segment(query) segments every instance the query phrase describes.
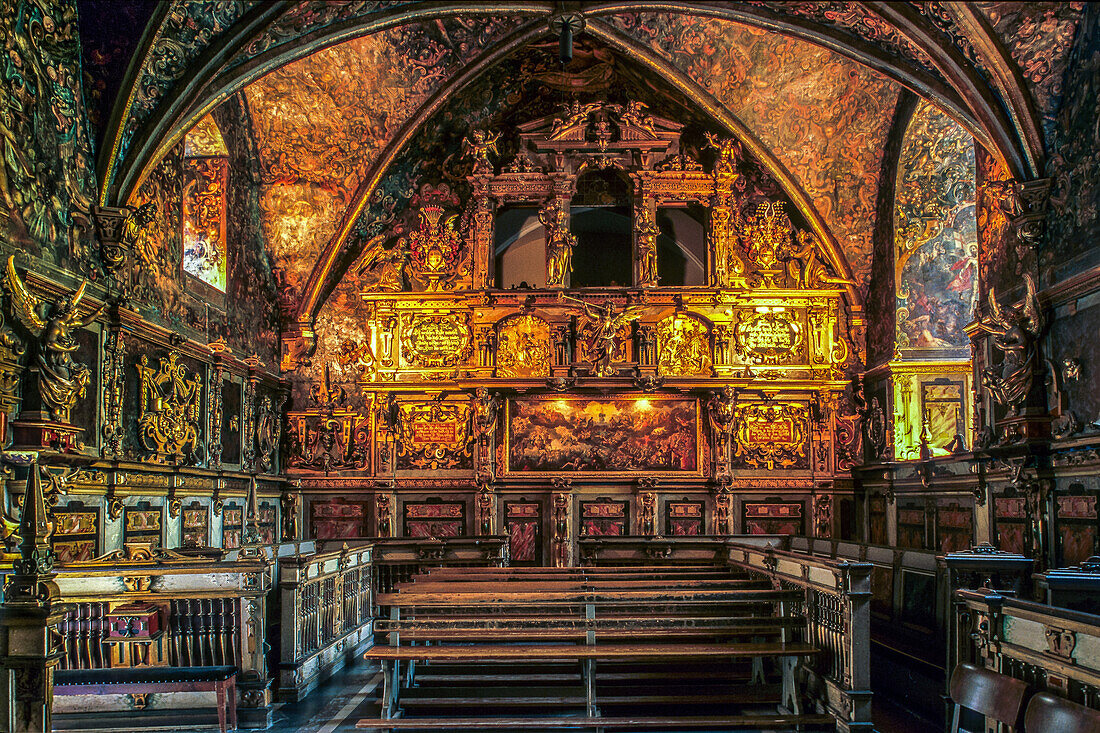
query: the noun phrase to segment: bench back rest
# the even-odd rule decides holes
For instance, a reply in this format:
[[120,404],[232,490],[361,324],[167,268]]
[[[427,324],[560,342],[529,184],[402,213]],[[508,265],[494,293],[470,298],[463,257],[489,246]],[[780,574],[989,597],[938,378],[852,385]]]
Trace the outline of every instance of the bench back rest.
[[1045,733],[1049,732],[1068,733],[1095,733],[1100,730],[1100,712],[1070,701],[1058,698],[1048,693],[1040,693],[1031,698],[1026,710],[1024,729],[1027,733]]
[[1012,727],[1018,726],[1028,688],[1026,683],[1007,676],[992,672],[968,663],[962,663],[956,667],[951,677],[950,688],[951,699],[957,704]]

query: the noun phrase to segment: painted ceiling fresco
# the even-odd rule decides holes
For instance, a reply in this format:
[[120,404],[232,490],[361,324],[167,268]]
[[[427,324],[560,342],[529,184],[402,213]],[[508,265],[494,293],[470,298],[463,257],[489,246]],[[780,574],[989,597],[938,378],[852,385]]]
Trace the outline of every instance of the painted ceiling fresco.
[[897,98],[898,86],[886,78],[824,48],[724,20],[672,14],[645,13],[634,16],[614,16],[613,22],[629,35],[644,42],[709,91],[769,147],[802,186],[845,252],[861,289],[865,295],[871,262],[873,224],[882,150]]
[[898,166],[894,213],[896,288],[896,346],[900,349],[968,349],[969,339],[962,328],[970,321],[976,295],[977,247],[974,143],[972,137],[938,109],[923,102],[913,116],[905,135]]
[[1038,106],[1049,147],[1054,131],[1055,117],[1062,103],[1063,85],[1069,55],[1086,2],[1033,3],[999,2],[978,2],[974,4],[995,30],[1019,67]]
[[426,100],[488,44],[513,28],[515,20],[503,19],[474,29],[457,22],[410,24],[335,46],[275,71],[247,88],[246,94],[253,119],[263,185],[264,229],[288,290],[299,291],[324,245],[331,239],[351,199],[376,156]]
[[1066,86],[1065,101],[1060,113],[1050,166],[1053,182],[1050,201],[1049,219],[1050,235],[1040,256],[1040,272],[1043,286],[1100,263],[1100,248],[1095,246],[1100,230],[1100,121],[1100,9],[1093,3],[1087,8]]

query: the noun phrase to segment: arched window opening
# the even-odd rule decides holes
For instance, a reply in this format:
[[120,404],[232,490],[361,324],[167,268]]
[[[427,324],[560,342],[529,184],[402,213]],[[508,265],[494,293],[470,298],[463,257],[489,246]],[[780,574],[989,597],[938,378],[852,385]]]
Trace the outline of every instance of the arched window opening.
[[546,242],[545,229],[538,216],[539,208],[532,206],[504,206],[497,211],[494,228],[494,285],[501,289],[528,288],[543,288],[546,284]]
[[632,252],[633,214],[630,181],[613,169],[601,169],[582,173],[577,179],[576,192],[570,204],[571,221],[569,228],[578,241],[573,255],[570,287],[627,287],[633,284]]
[[971,319],[977,295],[977,233],[975,207],[975,158],[973,138],[940,110],[926,102],[917,107],[906,130],[898,164],[894,210],[895,358],[891,363],[894,385],[895,457],[904,460],[946,454],[971,444],[968,428],[971,424],[969,340],[963,328]]
[[682,207],[662,207],[657,210],[657,225],[661,232],[657,244],[659,284],[663,286],[706,286],[706,233],[707,211],[701,206],[695,204]]
[[212,117],[208,114],[184,137],[182,210],[183,272],[221,293],[225,293],[227,278],[226,241],[226,193],[228,181],[228,153],[223,139]]

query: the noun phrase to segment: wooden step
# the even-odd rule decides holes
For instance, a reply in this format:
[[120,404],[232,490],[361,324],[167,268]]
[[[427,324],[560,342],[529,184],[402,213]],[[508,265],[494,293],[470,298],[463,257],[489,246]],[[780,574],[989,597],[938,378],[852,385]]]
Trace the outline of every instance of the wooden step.
[[754,729],[791,730],[798,726],[816,725],[820,726],[835,725],[835,721],[828,715],[742,715],[738,716],[695,716],[673,717],[633,716],[540,718],[429,718],[363,719],[355,726],[360,729],[405,730],[413,729],[436,730],[499,730],[516,729],[530,731],[549,729],[611,729],[620,728],[629,730],[650,729]]

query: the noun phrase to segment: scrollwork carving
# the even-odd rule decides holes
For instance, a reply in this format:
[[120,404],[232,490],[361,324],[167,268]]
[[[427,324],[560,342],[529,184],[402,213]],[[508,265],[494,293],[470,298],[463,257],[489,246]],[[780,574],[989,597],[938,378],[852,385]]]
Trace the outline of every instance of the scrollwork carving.
[[189,373],[185,365],[178,362],[179,354],[173,350],[166,358],[161,357],[157,368],[151,367],[147,356],[142,355],[136,367],[140,380],[139,425],[139,437],[144,448],[160,458],[195,460],[202,449],[199,433],[199,420],[201,405],[202,376]]

